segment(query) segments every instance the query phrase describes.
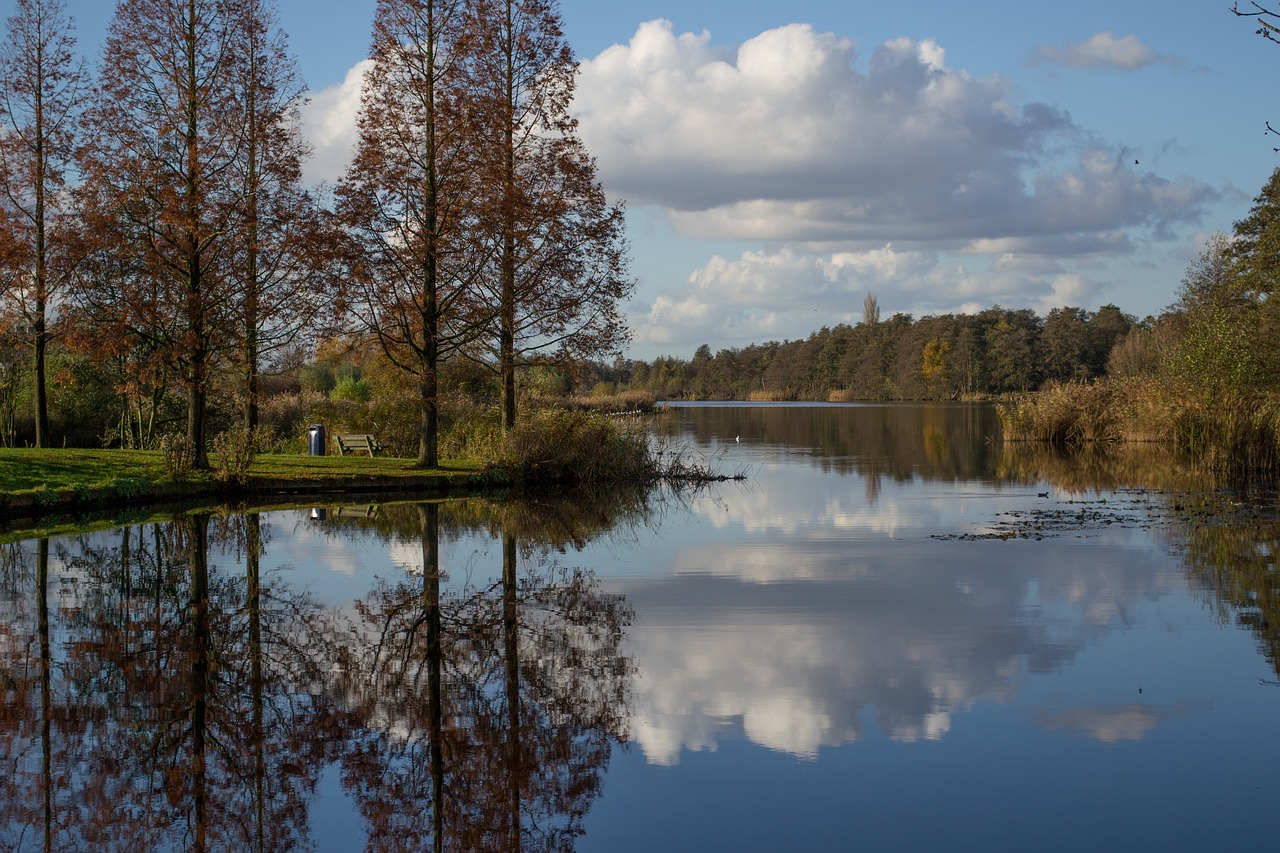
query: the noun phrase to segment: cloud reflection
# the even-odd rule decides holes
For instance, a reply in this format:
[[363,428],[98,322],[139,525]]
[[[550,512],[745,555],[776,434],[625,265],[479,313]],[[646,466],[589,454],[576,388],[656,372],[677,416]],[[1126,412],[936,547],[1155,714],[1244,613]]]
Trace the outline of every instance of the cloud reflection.
[[1134,703],[1120,706],[1094,707],[1083,707],[1057,712],[1033,708],[1029,713],[1034,723],[1044,728],[1069,730],[1105,743],[1114,743],[1124,740],[1139,741],[1159,725],[1167,721],[1188,716],[1191,709],[1181,705],[1170,708],[1161,708]]
[[[1152,567],[1153,554],[1100,543],[1088,560],[1080,560],[1079,542],[950,543],[935,541],[849,543],[809,536],[765,543],[691,549],[676,556],[673,575],[660,581],[627,581],[625,593],[639,615],[631,636],[637,667],[633,735],[650,763],[676,764],[682,750],[714,750],[720,737],[743,736],[764,747],[803,757],[815,757],[820,749],[858,740],[874,729],[897,741],[939,740],[951,729],[952,715],[982,701],[1011,702],[1028,673],[1059,671],[1098,638],[1133,621],[1134,604],[1160,597],[1177,579]],[[1071,726],[1099,737],[1130,737],[1146,720],[1133,708],[1123,714],[1076,716]],[[1066,718],[1042,717],[1064,727]]]

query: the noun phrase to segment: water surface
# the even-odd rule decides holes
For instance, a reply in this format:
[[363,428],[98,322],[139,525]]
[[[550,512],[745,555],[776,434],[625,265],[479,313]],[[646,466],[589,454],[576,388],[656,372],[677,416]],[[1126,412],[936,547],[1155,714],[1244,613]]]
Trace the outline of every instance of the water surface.
[[1176,479],[1153,463],[1006,451],[989,406],[726,406],[674,407],[656,427],[665,452],[690,454],[748,479],[682,495],[595,494],[508,505],[475,500],[211,513],[4,547],[0,573],[4,691],[0,695],[0,845],[7,849],[132,850],[785,850],[1270,849],[1266,820],[1275,803],[1268,756],[1280,754],[1274,598],[1275,498],[1253,492],[1210,504],[1198,492],[1144,487]]

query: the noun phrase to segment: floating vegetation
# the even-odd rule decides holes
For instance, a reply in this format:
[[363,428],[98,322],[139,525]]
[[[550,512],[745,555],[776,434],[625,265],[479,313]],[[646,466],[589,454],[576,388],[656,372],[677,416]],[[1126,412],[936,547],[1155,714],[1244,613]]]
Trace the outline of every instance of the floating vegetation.
[[[934,534],[931,538],[942,540],[969,541],[996,540],[1036,540],[1067,537],[1092,538],[1109,529],[1153,530],[1170,527],[1186,528],[1190,526],[1260,524],[1280,520],[1280,507],[1273,501],[1243,500],[1236,492],[1161,492],[1143,489],[1114,491],[1096,498],[1073,498],[1055,502],[1049,505],[1015,509],[996,514],[995,520],[982,531]],[[1043,500],[1047,493],[1036,493],[1036,500]]]

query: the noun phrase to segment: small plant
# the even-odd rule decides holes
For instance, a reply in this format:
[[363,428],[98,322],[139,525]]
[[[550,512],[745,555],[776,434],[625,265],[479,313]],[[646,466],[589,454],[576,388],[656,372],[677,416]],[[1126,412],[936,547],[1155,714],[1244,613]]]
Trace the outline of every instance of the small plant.
[[250,468],[256,455],[260,440],[259,430],[250,431],[240,428],[223,432],[213,439],[213,472],[216,479],[224,483],[242,485],[247,481]]
[[175,482],[185,482],[189,477],[194,467],[195,459],[194,446],[185,435],[169,434],[160,439],[160,448],[163,454],[167,474]]
[[144,479],[137,477],[116,477],[107,483],[107,487],[122,498],[133,498],[144,494],[150,489],[150,484]]

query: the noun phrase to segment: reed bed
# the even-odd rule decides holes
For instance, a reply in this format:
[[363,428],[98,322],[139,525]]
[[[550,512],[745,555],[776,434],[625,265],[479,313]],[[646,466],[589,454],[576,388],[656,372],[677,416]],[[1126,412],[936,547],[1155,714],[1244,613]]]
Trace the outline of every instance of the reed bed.
[[1280,393],[1247,389],[1210,389],[1184,381],[1111,379],[1090,383],[1061,383],[1003,405],[999,414],[1006,442],[1039,442],[1062,447],[1078,447],[1099,443],[1124,442],[1154,442],[1170,446],[1178,456],[1204,472],[1229,476],[1273,476],[1280,472]]

